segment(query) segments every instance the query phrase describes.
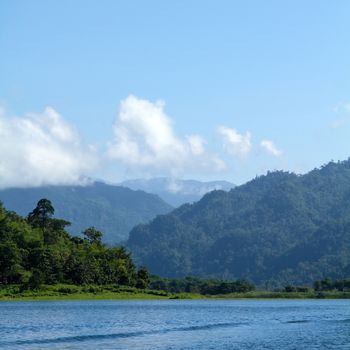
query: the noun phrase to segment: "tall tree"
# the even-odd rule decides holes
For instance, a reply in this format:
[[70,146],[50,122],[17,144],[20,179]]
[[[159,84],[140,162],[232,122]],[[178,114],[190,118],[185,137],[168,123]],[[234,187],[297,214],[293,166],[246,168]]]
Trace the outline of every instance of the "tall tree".
[[29,214],[27,218],[28,222],[34,227],[39,227],[44,231],[48,224],[49,219],[53,216],[54,212],[54,209],[50,200],[44,198],[39,200],[35,209],[31,212]]

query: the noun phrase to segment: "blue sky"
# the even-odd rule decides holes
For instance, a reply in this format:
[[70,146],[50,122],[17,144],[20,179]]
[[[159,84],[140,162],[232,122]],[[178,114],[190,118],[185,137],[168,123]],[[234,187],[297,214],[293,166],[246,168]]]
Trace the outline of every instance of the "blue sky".
[[[235,183],[242,183],[267,170],[280,169],[305,172],[330,160],[347,159],[350,154],[350,1],[191,1],[86,1],[27,1],[5,0],[0,3],[0,100],[1,109],[0,130],[3,134],[0,170],[6,186],[45,182],[50,177],[57,183],[74,181],[83,174],[116,181],[131,177],[168,175],[186,178],[211,179],[226,179]],[[58,164],[67,168],[68,177],[58,169]],[[37,173],[46,166],[41,180]],[[9,147],[18,139],[21,146]],[[172,145],[161,135],[168,135]],[[15,181],[13,173],[21,174]]]

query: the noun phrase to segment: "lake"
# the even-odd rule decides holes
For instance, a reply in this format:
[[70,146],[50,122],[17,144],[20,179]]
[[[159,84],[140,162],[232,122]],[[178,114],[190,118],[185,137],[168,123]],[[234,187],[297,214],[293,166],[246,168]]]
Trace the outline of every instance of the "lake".
[[277,300],[181,301],[76,301],[0,302],[0,349],[64,349],[68,350],[82,349],[86,350],[107,349],[170,349],[174,350],[217,349],[350,349],[350,300]]

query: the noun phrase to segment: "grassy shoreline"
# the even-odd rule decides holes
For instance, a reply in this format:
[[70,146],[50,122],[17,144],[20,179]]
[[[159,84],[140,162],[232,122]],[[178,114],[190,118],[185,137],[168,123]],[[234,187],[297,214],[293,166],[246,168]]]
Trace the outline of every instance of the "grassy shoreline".
[[17,285],[0,287],[0,301],[36,301],[83,300],[233,300],[256,299],[346,299],[350,299],[350,292],[329,291],[325,292],[319,292],[311,291],[303,293],[301,292],[284,292],[256,291],[244,293],[236,293],[220,295],[204,295],[193,293],[169,293],[157,290],[142,290],[131,287],[105,286],[104,287],[96,286],[55,285],[51,286],[44,286],[39,290],[23,290]]

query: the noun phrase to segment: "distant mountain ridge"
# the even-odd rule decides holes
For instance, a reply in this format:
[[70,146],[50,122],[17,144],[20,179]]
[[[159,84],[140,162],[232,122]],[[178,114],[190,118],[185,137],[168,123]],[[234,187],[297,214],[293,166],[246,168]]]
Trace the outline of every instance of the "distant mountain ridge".
[[138,224],[147,222],[159,214],[165,214],[173,208],[156,195],[147,193],[143,191],[136,191],[120,186],[110,185],[100,182],[94,182],[89,185],[83,186],[50,186],[31,188],[16,188],[0,190],[0,199],[8,210],[14,211],[21,215],[25,216],[35,207],[38,200],[42,198],[47,198],[52,202],[55,209],[55,217],[64,218],[73,224],[67,229],[70,233],[78,235],[85,229],[90,226],[94,226],[104,233],[104,242],[111,244],[120,243],[128,238],[128,234],[132,227]]
[[147,266],[152,272],[163,276],[176,277],[191,275],[225,278],[247,278],[261,285],[278,286],[290,283],[302,284],[326,277],[341,278],[350,277],[350,160],[336,163],[332,162],[301,176],[291,173],[276,171],[257,178],[228,192],[214,191],[207,194],[197,203],[184,205],[168,214],[159,216],[146,225],[139,225],[132,230],[127,245],[138,262]]
[[207,193],[214,190],[222,190],[227,191],[236,186],[228,181],[215,181],[203,182],[195,180],[183,180],[164,177],[160,177],[160,178],[128,180],[118,184],[135,190],[142,190],[146,192],[156,194],[166,202],[175,207],[179,206],[186,203],[192,203],[199,200]]

